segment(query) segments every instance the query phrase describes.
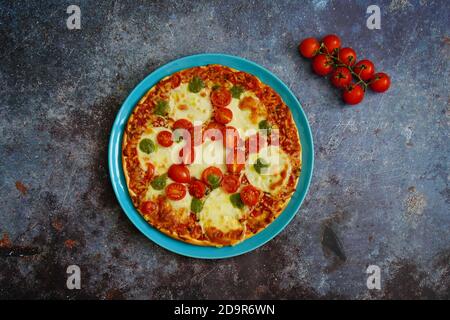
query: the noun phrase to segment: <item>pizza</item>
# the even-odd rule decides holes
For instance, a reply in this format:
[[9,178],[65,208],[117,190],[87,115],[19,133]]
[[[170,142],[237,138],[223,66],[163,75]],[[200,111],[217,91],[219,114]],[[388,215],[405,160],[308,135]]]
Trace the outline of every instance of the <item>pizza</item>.
[[290,111],[277,92],[251,74],[220,65],[207,65],[182,70],[164,78],[149,90],[136,105],[125,126],[122,148],[122,163],[128,189],[134,206],[148,223],[169,236],[192,244],[217,247],[237,244],[261,231],[279,216],[290,200],[295,190],[301,170],[301,146],[298,131]]

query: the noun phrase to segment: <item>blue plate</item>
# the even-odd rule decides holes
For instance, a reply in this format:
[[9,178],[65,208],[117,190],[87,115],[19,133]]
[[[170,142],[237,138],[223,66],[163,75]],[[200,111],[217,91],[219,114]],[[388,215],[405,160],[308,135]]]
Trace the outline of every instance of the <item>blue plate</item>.
[[[209,259],[227,258],[246,253],[259,247],[270,240],[283,230],[296,214],[308,190],[312,175],[314,156],[312,136],[308,121],[299,102],[291,91],[284,83],[268,70],[250,61],[234,56],[222,54],[199,54],[178,59],[167,64],[156,70],[144,79],[131,93],[124,102],[117,115],[111,131],[108,154],[109,170],[114,191],[122,208],[133,223],[140,231],[150,239],[161,246],[173,252],[190,257]],[[250,73],[256,76],[263,82],[273,88],[290,108],[299,132],[302,148],[302,170],[296,191],[282,214],[261,232],[237,245],[219,248],[192,245],[169,237],[155,229],[144,220],[134,207],[129,195],[122,167],[121,154],[121,149],[123,134],[127,121],[133,109],[143,95],[161,79],[183,69],[209,64],[219,64]]]

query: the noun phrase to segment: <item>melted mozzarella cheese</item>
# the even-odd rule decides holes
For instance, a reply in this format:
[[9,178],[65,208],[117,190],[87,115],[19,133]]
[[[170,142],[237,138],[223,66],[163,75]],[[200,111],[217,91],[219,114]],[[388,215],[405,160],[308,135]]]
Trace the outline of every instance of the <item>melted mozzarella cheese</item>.
[[211,118],[212,114],[212,107],[207,89],[203,89],[198,93],[193,93],[188,90],[188,84],[182,84],[170,92],[169,101],[169,116],[175,120],[180,119],[185,119],[202,124]]
[[206,139],[204,143],[198,146],[194,146],[195,158],[194,162],[189,167],[191,176],[200,179],[202,173],[207,167],[214,166],[219,168],[223,173],[226,172],[226,167],[225,160],[226,154],[225,149],[221,140],[215,141],[209,140],[211,139]]
[[253,98],[260,103],[258,98],[251,92],[247,92],[249,91],[243,93],[239,99],[233,98],[231,102],[227,107],[233,112],[233,117],[231,121],[228,125],[237,128],[241,136],[247,137],[255,133],[258,129],[259,122],[266,118],[260,115],[259,115],[254,119],[252,119],[252,112],[248,109],[240,109],[239,105],[243,98],[249,97]]
[[[181,217],[187,217],[189,216],[192,197],[187,191],[184,198],[179,200],[172,200],[167,198],[167,201],[174,210]],[[165,195],[165,188],[161,190],[156,190],[150,185],[147,190],[145,197],[145,201],[146,200],[156,201],[157,197],[161,195]],[[167,180],[166,186],[174,182],[174,181],[169,178]]]
[[156,127],[152,128],[148,128],[141,137],[140,141],[146,138],[152,140],[156,147],[155,151],[149,154],[142,152],[139,147],[139,142],[137,147],[138,151],[138,157],[140,165],[143,170],[147,170],[147,166],[150,161],[155,167],[155,174],[159,175],[166,173],[171,164],[176,163],[179,158],[179,153],[181,149],[182,149],[186,142],[182,141],[178,143],[174,142],[171,147],[164,147],[158,144],[156,137],[159,132],[168,129],[163,127]]
[[205,201],[202,211],[198,214],[199,222],[203,230],[208,227],[215,227],[223,232],[227,232],[233,230],[241,230],[244,226],[239,221],[243,216],[247,207],[240,209],[233,206],[230,200],[230,195],[221,189],[223,188],[217,188],[210,193]]
[[[255,153],[250,154],[246,164],[245,173],[250,183],[256,187],[264,191],[272,194],[276,194],[281,190],[288,180],[291,170],[290,157],[278,146],[269,146],[261,149],[257,154]],[[267,168],[263,168],[259,174],[255,169],[254,166],[258,158],[262,159],[268,166]]]

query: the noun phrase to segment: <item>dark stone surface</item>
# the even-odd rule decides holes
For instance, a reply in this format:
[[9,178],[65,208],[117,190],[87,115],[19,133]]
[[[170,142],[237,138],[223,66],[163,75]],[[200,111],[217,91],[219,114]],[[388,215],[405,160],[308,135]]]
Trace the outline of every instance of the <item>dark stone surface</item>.
[[[310,2],[231,1],[160,2],[137,4],[102,1],[79,2],[82,13],[82,30],[71,31],[66,28],[66,8],[71,2],[3,2],[0,6],[0,131],[0,232],[3,236],[0,253],[0,298],[153,298],[450,298],[449,123],[449,62],[450,54],[449,5],[447,1],[406,0],[378,1],[382,14],[381,30],[366,29],[366,8],[372,1],[339,1],[315,0]],[[157,67],[176,58],[200,52],[222,52],[241,56],[267,67],[281,78],[299,98],[310,120],[316,147],[316,164],[311,189],[297,216],[277,238],[253,252],[228,260],[206,261],[187,258],[170,253],[149,241],[133,227],[119,207],[109,182],[106,153],[110,128],[121,103],[136,84]],[[384,95],[368,94],[364,102],[356,107],[345,107],[327,81],[311,74],[309,62],[298,57],[296,46],[301,39],[310,36],[319,37],[332,32],[340,34],[345,45],[354,47],[360,56],[372,59],[378,68],[392,75],[392,89]],[[71,264],[80,265],[82,272],[82,290],[66,290],[66,267]],[[382,290],[366,289],[366,267],[372,263],[381,267]]]

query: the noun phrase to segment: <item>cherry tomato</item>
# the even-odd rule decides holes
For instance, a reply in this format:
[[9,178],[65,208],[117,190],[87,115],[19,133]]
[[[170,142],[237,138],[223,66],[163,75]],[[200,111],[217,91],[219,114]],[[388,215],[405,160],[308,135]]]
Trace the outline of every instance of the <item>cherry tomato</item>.
[[313,38],[305,38],[300,44],[298,48],[301,55],[306,58],[311,58],[315,56],[319,50],[320,46],[320,44],[317,39]]
[[172,137],[172,133],[170,131],[164,130],[165,131],[160,131],[157,135],[157,140],[160,145],[164,147],[168,147],[172,145],[173,143]]
[[186,188],[183,184],[174,182],[168,185],[165,189],[166,195],[169,199],[174,200],[179,200],[183,199],[186,195],[187,191],[186,192]]
[[223,131],[223,143],[226,148],[233,149],[238,148],[241,143],[241,142],[238,130],[234,127],[230,126],[226,126],[224,130]]
[[205,195],[206,191],[206,185],[200,180],[195,179],[195,180],[192,181],[189,186],[189,192],[193,197],[197,198],[201,198]]
[[178,129],[184,129],[188,130],[192,128],[193,128],[193,126],[192,122],[186,119],[178,119],[180,120],[176,120],[173,124],[173,130]]
[[[218,186],[220,183],[223,177],[223,175],[220,169],[216,167],[212,166],[210,166],[203,171],[202,176],[202,181],[208,185],[214,187]],[[213,185],[211,184],[216,184],[217,182],[217,186]]]
[[333,63],[332,59],[328,57],[324,54],[318,54],[313,60],[312,66],[315,73],[319,75],[324,76],[328,74],[332,71],[333,67]]
[[194,126],[193,128],[189,129],[188,130],[193,145],[196,146],[200,145],[202,144],[204,140],[203,139],[202,129],[201,125],[197,125],[199,126]]
[[145,215],[152,214],[157,212],[158,207],[156,203],[152,201],[144,201],[141,205],[141,212]]
[[375,72],[375,67],[373,63],[369,60],[362,60],[357,63],[356,64],[353,69],[354,72],[359,75],[362,80],[367,81],[371,79]]
[[322,40],[322,42],[324,45],[328,53],[333,54],[340,48],[341,44],[340,38],[337,35],[332,34],[325,36]]
[[152,177],[153,177],[155,172],[155,168],[153,164],[152,163],[148,163],[147,168],[147,172],[146,170],[144,180],[149,181],[150,181]]
[[220,107],[215,110],[215,121],[219,122],[217,123],[226,124],[228,123],[232,120],[233,116],[233,111],[227,108]]
[[352,79],[352,75],[349,69],[345,67],[337,67],[333,72],[331,76],[331,82],[334,86],[338,88],[342,88],[345,87],[351,83]]
[[359,85],[351,84],[345,88],[343,92],[343,99],[347,104],[354,105],[359,103],[363,100],[364,96],[364,91],[362,87]]
[[373,77],[370,84],[370,87],[373,91],[378,92],[384,92],[389,89],[390,85],[390,80],[389,76],[385,73],[376,73]]
[[338,57],[341,62],[349,66],[352,66],[356,61],[356,52],[351,48],[343,48],[339,50],[339,55]]
[[224,125],[217,122],[210,122],[205,129],[203,133],[203,138],[204,140],[208,138],[212,140],[213,141],[217,140],[221,140],[223,137],[223,132],[225,128],[225,126]]
[[238,190],[240,183],[239,177],[232,175],[228,175],[224,176],[221,184],[222,188],[228,193],[234,193]]
[[231,101],[232,100],[232,96],[229,90],[223,87],[219,88],[219,89],[212,91],[211,96],[210,95],[211,102],[214,107],[224,107],[228,105]]
[[187,166],[183,164],[173,164],[169,167],[168,172],[168,174],[169,178],[176,182],[183,183],[189,183],[190,181],[190,174],[189,170]]
[[260,191],[254,187],[250,185],[246,185],[248,186],[243,187],[240,194],[243,203],[249,206],[255,206],[258,201],[260,193]]

